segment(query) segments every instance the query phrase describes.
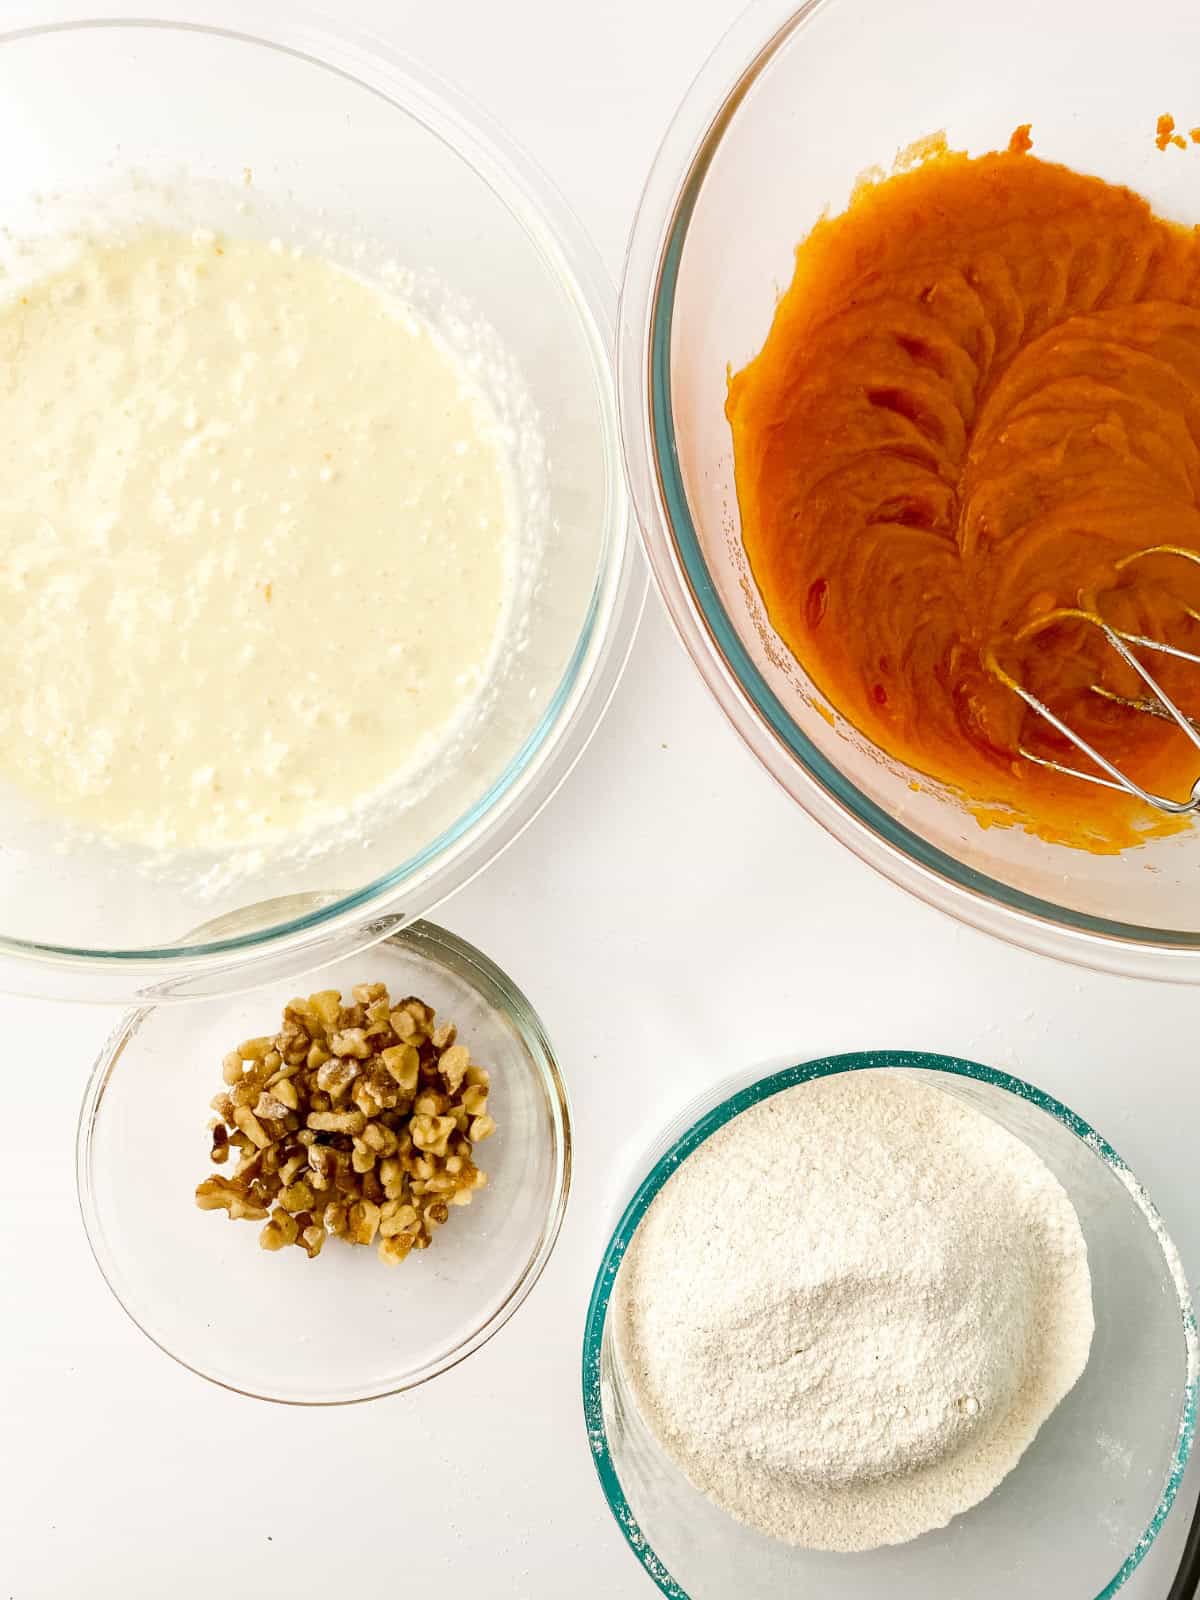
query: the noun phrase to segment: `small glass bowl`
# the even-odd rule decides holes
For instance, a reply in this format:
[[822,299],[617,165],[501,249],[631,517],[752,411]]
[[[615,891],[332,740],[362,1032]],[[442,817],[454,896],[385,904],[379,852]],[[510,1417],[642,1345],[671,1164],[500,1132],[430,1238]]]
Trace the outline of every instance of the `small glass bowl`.
[[526,1299],[551,1254],[565,1213],[573,1152],[567,1095],[551,1046],[529,1001],[486,956],[441,928],[418,921],[363,955],[320,972],[318,986],[348,989],[357,982],[383,981],[394,996],[418,995],[459,1026],[461,1039],[493,1074],[489,1106],[498,1128],[479,1154],[489,1181],[469,1208],[455,1209],[430,1248],[392,1268],[379,1261],[374,1248],[350,1248],[332,1237],[314,1262],[299,1248],[268,1255],[258,1247],[259,1226],[197,1209],[193,1189],[209,1173],[207,1123],[224,1053],[239,1039],[272,1030],[295,984],[213,1004],[145,1009],[127,1015],[103,1050],[85,1091],[77,1139],[77,1181],[83,1220],[96,1261],[120,1304],[143,1332],[177,1361],[219,1385],[259,1398],[310,1405],[367,1400],[411,1388],[449,1369],[486,1343]]
[[[1109,1597],[1123,1586],[1158,1535],[1183,1477],[1195,1429],[1197,1396],[1197,1325],[1179,1259],[1148,1196],[1113,1149],[1071,1110],[1017,1078],[971,1062],[929,1054],[885,1051],[837,1056],[789,1067],[756,1080],[752,1072],[727,1080],[683,1112],[664,1133],[605,1250],[591,1298],[583,1347],[583,1408],[594,1460],[609,1506],[634,1554],[662,1592],[674,1600],[787,1600],[836,1594],[840,1600],[927,1600],[931,1594],[961,1594],[967,1572],[972,1600],[1009,1600],[1013,1593]],[[971,1104],[1028,1144],[1060,1179],[1076,1208],[1088,1245],[1097,1325],[1088,1366],[1077,1385],[1049,1418],[1017,1466],[990,1497],[940,1530],[903,1545],[850,1556],[807,1551],[771,1539],[734,1520],[689,1483],[644,1422],[616,1350],[607,1314],[618,1269],[643,1216],[672,1173],[702,1142],[746,1108],[783,1090],[838,1073],[869,1069],[899,1070]]]

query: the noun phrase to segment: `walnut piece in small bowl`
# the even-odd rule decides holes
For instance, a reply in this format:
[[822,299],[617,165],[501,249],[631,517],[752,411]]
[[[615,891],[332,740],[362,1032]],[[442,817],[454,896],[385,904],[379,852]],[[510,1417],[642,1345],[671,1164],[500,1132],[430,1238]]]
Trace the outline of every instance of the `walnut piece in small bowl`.
[[[144,1333],[175,1359],[216,1383],[260,1398],[323,1405],[372,1398],[410,1388],[450,1368],[485,1343],[525,1299],[553,1250],[566,1204],[571,1168],[571,1133],[566,1093],[550,1043],[526,997],[483,954],[431,923],[415,923],[367,952],[321,972],[321,989],[294,1006],[295,984],[218,1001],[127,1014],[100,1055],[85,1093],[76,1148],[81,1209],[93,1253],[116,1298]],[[253,1221],[233,1227],[196,1204],[198,1178],[203,1202]],[[348,1249],[346,1235],[372,1245]]]
[[230,1219],[263,1222],[258,1243],[271,1252],[295,1244],[315,1259],[330,1233],[353,1245],[376,1245],[380,1260],[395,1265],[432,1243],[435,1232],[449,1220],[450,1206],[464,1207],[487,1182],[474,1148],[495,1133],[496,1122],[488,1110],[490,1072],[472,1059],[453,1022],[439,1021],[434,1007],[414,995],[394,1002],[385,983],[355,984],[349,1004],[335,988],[288,1001],[278,1033],[247,1039],[225,1055],[221,1070],[226,1087],[213,1098],[211,1162],[224,1167],[233,1151],[239,1159],[232,1173],[215,1172],[195,1188],[201,1210],[225,1210]]

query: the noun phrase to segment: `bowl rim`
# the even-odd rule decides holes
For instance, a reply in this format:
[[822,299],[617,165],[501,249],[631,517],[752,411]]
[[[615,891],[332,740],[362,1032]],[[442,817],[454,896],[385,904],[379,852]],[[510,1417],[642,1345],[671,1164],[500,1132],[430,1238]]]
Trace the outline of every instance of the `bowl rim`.
[[426,129],[466,163],[509,211],[571,302],[591,368],[605,472],[602,536],[592,588],[573,649],[540,719],[486,792],[433,840],[402,863],[349,893],[319,898],[312,909],[251,933],[203,939],[203,929],[175,944],[110,949],[0,936],[0,990],[64,999],[159,1000],[211,995],[312,967],[409,920],[463,885],[514,840],[566,777],[601,720],[631,650],[646,591],[646,576],[630,526],[629,502],[622,468],[611,359],[615,292],[592,240],[557,186],[489,114],[446,81],[375,33],[296,0],[283,10],[265,0],[140,0],[112,13],[85,0],[13,0],[0,27],[0,45],[68,32],[129,29],[199,33],[270,50],[343,77]]
[[594,1466],[609,1509],[635,1557],[668,1600],[692,1600],[657,1555],[627,1501],[609,1445],[603,1405],[601,1355],[608,1310],[620,1265],[646,1211],[681,1163],[718,1130],[747,1108],[794,1086],[853,1071],[918,1069],[962,1078],[1005,1091],[1033,1105],[1073,1134],[1106,1166],[1127,1191],[1157,1241],[1177,1293],[1187,1377],[1182,1398],[1176,1446],[1155,1511],[1133,1550],[1094,1600],[1111,1600],[1136,1570],[1166,1521],[1185,1473],[1195,1435],[1200,1384],[1200,1344],[1195,1311],[1181,1262],[1154,1202],[1113,1147],[1080,1116],[1041,1089],[1006,1072],[963,1058],[906,1049],[840,1053],[773,1070],[726,1094],[727,1082],[688,1106],[664,1132],[657,1155],[638,1184],[607,1242],[595,1277],[584,1328],[581,1369],[583,1412]]
[[553,1166],[549,1202],[539,1236],[500,1304],[478,1325],[440,1356],[398,1376],[344,1393],[309,1396],[269,1392],[221,1377],[179,1354],[155,1332],[144,1309],[136,1310],[138,1288],[118,1266],[97,1201],[95,1181],[95,1134],[107,1088],[124,1052],[156,1007],[146,1005],[124,1015],[104,1044],[85,1087],[77,1124],[75,1158],[77,1201],[92,1257],[115,1301],[143,1335],[180,1366],[223,1389],[249,1398],[304,1408],[359,1404],[410,1390],[454,1368],[490,1341],[526,1301],[545,1269],[559,1237],[570,1194],[574,1155],[573,1129],[569,1094],[556,1054],[538,1014],[522,990],[478,948],[443,927],[419,919],[382,941],[441,961],[466,980],[512,1023],[549,1105]]
[[709,689],[744,743],[795,801],[862,859],[935,908],[1022,947],[1100,970],[1161,980],[1200,983],[1200,933],[1152,927],[1091,915],[1024,892],[959,861],[896,820],[848,779],[795,724],[743,645],[710,577],[688,502],[674,429],[671,377],[671,341],[675,294],[690,224],[712,161],[742,104],[779,53],[815,16],[837,0],[752,0],[719,42],[686,93],[656,153],[631,230],[619,299],[618,394],[623,449],[644,549],[672,623]]

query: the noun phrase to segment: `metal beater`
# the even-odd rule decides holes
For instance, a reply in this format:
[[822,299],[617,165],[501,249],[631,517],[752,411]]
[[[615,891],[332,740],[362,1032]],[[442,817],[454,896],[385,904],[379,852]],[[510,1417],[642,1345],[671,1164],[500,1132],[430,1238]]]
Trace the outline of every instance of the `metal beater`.
[[[1184,714],[1140,660],[1131,647],[1157,652],[1200,666],[1200,656],[1146,636],[1114,628],[1099,613],[1093,601],[1078,608],[1060,608],[1027,625],[1016,636],[1016,643],[1055,620],[1082,622],[1097,628],[1126,664],[1131,667],[1150,691],[1146,697],[1130,699],[1094,683],[1092,692],[1115,703],[1176,723],[1200,753],[1200,724]],[[1020,745],[1018,754],[1036,764],[1097,785],[1124,792],[1165,813],[1177,816],[1200,812],[1200,775],[1187,801],[1176,801],[1144,789],[1063,721],[1048,706],[1007,672],[989,649],[985,657],[985,666],[1026,704],[1108,776],[1085,771],[1039,755]],[[1186,559],[1200,567],[1200,553],[1184,547],[1161,545],[1135,552],[1114,563],[1118,572],[1150,556],[1171,556]],[[1182,608],[1199,623],[1200,613],[1189,606]]]

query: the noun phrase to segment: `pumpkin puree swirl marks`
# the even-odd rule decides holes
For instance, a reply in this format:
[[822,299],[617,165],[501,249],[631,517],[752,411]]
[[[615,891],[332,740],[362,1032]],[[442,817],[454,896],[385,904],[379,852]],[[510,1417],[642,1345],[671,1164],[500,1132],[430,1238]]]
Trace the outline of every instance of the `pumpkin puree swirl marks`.
[[[1177,729],[1094,691],[1133,698],[1143,690],[1094,626],[1061,613],[1093,606],[1115,625],[1200,650],[1200,566],[1167,554],[1124,562],[1134,552],[1166,545],[1200,552],[1200,236],[1155,216],[1138,194],[1026,154],[1018,139],[1011,150],[974,159],[949,153],[858,192],[845,214],[821,222],[798,249],[795,273],[761,353],[731,380],[728,398],[744,544],[773,626],[840,713],[887,754],[962,794],[982,821],[1016,822],[1049,840],[1113,852],[1171,825],[1128,798],[1051,772],[1019,756],[1019,747],[1078,764],[1081,758],[986,667],[989,654],[1146,787],[1186,796],[1197,774],[1196,752]],[[1200,670],[1156,655],[1153,671],[1189,713],[1200,713]]]

